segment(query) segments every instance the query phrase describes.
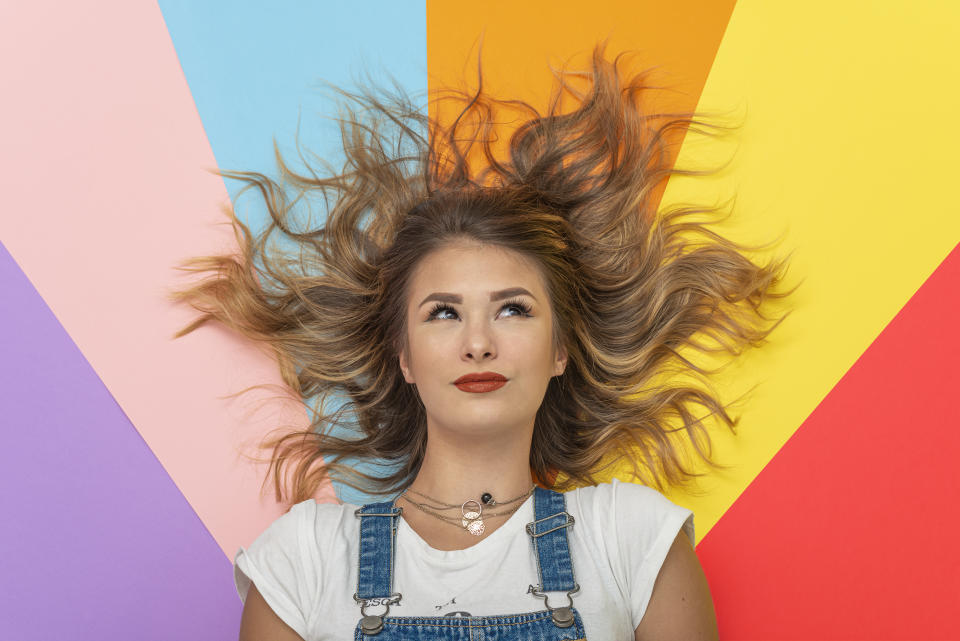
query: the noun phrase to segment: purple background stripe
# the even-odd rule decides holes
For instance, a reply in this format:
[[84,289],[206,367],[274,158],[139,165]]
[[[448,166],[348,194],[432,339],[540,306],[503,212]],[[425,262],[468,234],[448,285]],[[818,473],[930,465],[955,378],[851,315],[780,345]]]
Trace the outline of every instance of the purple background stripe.
[[233,586],[231,564],[102,382],[5,248],[0,244],[0,463],[0,637],[7,639],[111,640],[237,639],[241,605]]

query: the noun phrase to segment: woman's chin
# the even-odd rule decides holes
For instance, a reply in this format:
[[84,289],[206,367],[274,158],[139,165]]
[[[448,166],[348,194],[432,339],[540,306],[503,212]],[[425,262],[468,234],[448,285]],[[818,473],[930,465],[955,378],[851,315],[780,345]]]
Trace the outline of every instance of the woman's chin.
[[[516,422],[516,414],[504,412],[503,415],[478,417],[474,420],[464,421],[462,416],[456,422],[442,428],[438,426],[434,429],[442,429],[453,437],[467,439],[511,439],[516,437],[518,433],[523,431],[522,426]],[[530,421],[526,422],[527,425],[532,425],[532,416]]]

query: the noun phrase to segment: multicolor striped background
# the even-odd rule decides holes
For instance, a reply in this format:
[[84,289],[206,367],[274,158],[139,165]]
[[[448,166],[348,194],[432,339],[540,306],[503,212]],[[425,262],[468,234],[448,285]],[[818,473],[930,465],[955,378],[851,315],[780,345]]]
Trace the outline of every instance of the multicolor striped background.
[[[955,179],[960,141],[960,9],[955,3],[706,1],[698,2],[429,2],[141,3],[106,1],[96,3],[8,2],[0,6],[2,167],[0,221],[0,519],[0,637],[14,639],[235,639],[241,610],[232,583],[230,559],[282,511],[259,487],[264,468],[243,455],[278,420],[305,426],[306,411],[296,403],[259,405],[268,391],[224,400],[247,385],[281,382],[272,360],[222,328],[210,327],[173,342],[170,335],[193,315],[166,302],[165,292],[183,282],[172,267],[185,257],[230,250],[233,240],[218,210],[237,190],[205,168],[273,170],[272,138],[291,155],[299,116],[301,141],[315,153],[335,155],[333,129],[316,115],[332,108],[318,81],[351,84],[369,71],[375,80],[393,76],[412,93],[468,78],[480,37],[491,88],[542,103],[550,79],[545,69],[609,37],[611,50],[635,49],[673,89],[671,107],[730,113],[745,123],[733,149],[691,140],[678,152],[680,164],[708,163],[735,154],[728,171],[710,181],[670,181],[665,202],[737,196],[737,215],[727,232],[741,241],[784,237],[782,251],[796,250],[789,277],[799,283],[793,312],[762,350],[748,351],[718,382],[725,399],[760,384],[742,411],[738,437],[717,431],[718,456],[731,469],[705,477],[702,494],[670,495],[696,511],[698,552],[711,583],[723,639],[960,639],[960,552],[957,548],[960,356],[960,216]],[[264,214],[244,196],[240,214],[255,224]]]

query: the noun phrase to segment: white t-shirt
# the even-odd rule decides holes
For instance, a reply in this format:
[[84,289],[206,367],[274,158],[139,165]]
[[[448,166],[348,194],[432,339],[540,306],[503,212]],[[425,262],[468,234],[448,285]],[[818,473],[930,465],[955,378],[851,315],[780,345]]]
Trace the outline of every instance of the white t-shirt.
[[[692,543],[694,539],[693,512],[674,504],[653,488],[615,481],[566,493],[567,510],[576,521],[568,530],[574,575],[581,591],[573,596],[574,607],[581,614],[587,638],[593,641],[632,639],[650,600],[654,583],[672,542],[682,527]],[[311,499],[297,504],[273,523],[246,550],[240,547],[235,558],[235,584],[243,601],[252,581],[274,612],[306,641],[352,638],[361,613],[353,598],[357,588],[359,524],[354,505],[317,503]],[[403,595],[400,603],[390,607],[389,616],[420,616],[517,614],[545,609],[543,599],[527,593],[528,586],[538,583],[535,557],[525,524],[534,520],[532,496],[492,534],[465,550],[442,551],[430,547],[402,518],[398,520],[393,589]],[[564,593],[550,593],[550,607],[567,605]]]

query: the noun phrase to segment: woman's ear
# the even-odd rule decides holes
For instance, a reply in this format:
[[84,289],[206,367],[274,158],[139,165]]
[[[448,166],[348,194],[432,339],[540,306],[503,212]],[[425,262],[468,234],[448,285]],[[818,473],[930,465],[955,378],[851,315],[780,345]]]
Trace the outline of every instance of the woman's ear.
[[413,384],[416,381],[414,381],[410,371],[409,364],[405,350],[401,348],[398,352],[398,359],[400,368],[407,383]]
[[557,350],[557,356],[555,362],[555,376],[561,375],[564,373],[568,358],[568,354],[566,350],[562,345]]

